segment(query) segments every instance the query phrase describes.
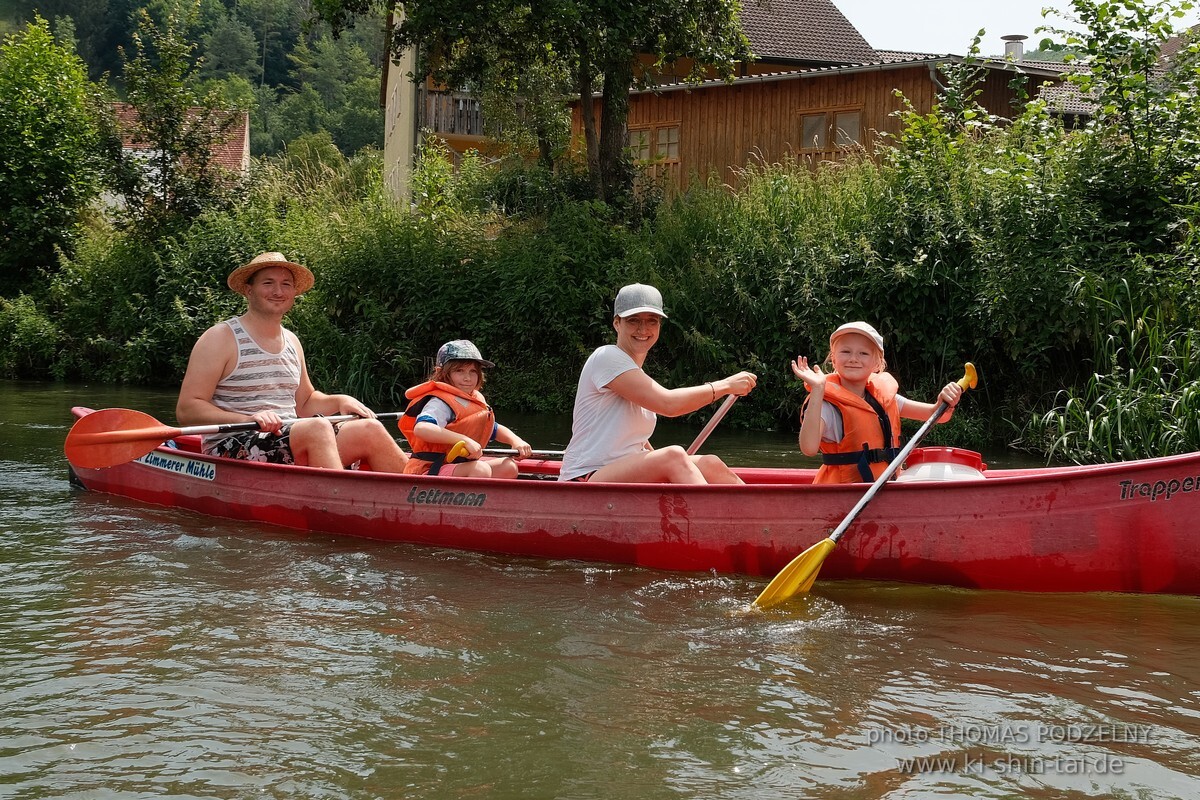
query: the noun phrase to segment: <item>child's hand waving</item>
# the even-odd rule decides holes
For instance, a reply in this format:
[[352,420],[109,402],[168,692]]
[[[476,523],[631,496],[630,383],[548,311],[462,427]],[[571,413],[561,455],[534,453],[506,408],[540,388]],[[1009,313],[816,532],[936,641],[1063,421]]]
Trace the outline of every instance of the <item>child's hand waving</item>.
[[796,378],[804,382],[806,388],[810,391],[819,386],[823,386],[827,378],[820,368],[819,364],[810,365],[807,358],[803,356],[798,356],[791,364],[791,369]]

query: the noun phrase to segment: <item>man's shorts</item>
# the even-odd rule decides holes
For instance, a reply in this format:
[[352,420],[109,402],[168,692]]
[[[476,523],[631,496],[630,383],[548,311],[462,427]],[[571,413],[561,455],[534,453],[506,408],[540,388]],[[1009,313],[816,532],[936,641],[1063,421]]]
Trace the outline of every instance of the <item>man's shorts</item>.
[[226,435],[205,449],[206,454],[215,456],[276,464],[294,464],[294,459],[290,444],[290,436],[291,424],[284,424],[278,433],[255,431],[232,433]]

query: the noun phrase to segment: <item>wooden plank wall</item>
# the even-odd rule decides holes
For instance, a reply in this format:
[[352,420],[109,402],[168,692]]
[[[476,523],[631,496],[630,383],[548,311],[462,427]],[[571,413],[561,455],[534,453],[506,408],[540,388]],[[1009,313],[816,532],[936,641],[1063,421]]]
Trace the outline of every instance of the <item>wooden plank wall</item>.
[[[773,164],[788,155],[799,155],[800,117],[818,111],[858,110],[862,112],[862,144],[871,151],[880,131],[899,132],[899,120],[893,115],[904,107],[896,92],[901,91],[922,114],[931,110],[937,90],[924,63],[910,68],[815,75],[757,83],[741,83],[694,90],[677,90],[632,95],[628,123],[631,128],[677,124],[680,128],[680,164],[678,170],[681,189],[697,176],[702,180],[711,172],[727,183],[737,183],[737,170],[754,157]],[[989,72],[980,100],[992,113],[1011,118],[1012,108],[1007,73]],[[574,135],[582,142],[582,128],[577,107],[573,120]]]

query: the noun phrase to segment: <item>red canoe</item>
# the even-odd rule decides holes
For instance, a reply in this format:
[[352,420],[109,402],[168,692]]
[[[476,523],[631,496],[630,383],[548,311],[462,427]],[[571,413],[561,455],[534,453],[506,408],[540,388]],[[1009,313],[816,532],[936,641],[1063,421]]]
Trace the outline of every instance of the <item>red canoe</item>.
[[[812,486],[813,469],[737,468],[747,486],[685,486],[556,482],[557,461],[523,461],[523,480],[456,479],[270,465],[208,457],[195,452],[197,437],[181,437],[177,447],[160,447],[139,460],[103,470],[71,466],[76,482],[89,490],[220,517],[372,539],[540,557],[631,564],[670,570],[718,571],[770,578],[803,550],[828,535],[865,491],[866,485]],[[862,512],[821,568],[820,579],[860,579],[930,583],[980,589],[1040,591],[1103,591],[1200,594],[1200,453],[1097,466],[984,471],[983,478],[898,482],[886,487]],[[91,409],[74,408],[77,417]]]

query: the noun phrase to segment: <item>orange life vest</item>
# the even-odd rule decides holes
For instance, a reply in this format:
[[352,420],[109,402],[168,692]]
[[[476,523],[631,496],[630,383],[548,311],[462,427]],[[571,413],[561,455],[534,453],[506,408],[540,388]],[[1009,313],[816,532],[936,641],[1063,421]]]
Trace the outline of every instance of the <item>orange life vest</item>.
[[[871,482],[880,475],[899,452],[900,419],[897,399],[898,383],[888,372],[872,374],[868,380],[867,391],[879,408],[873,407],[868,400],[844,389],[837,374],[829,375],[826,380],[824,398],[835,406],[841,414],[844,430],[842,439],[837,442],[821,441],[822,465],[813,481],[818,484],[835,483]],[[812,413],[820,413],[820,409],[814,409]]]
[[[495,414],[478,390],[468,394],[446,383],[428,381],[406,391],[405,395],[410,402],[398,424],[400,430],[409,442],[412,452],[404,471],[408,474],[438,474],[445,461],[445,456],[453,445],[426,441],[414,432],[417,417],[430,398],[438,397],[453,410],[454,417],[445,429],[472,439],[484,446],[490,441],[495,425]],[[472,460],[465,455],[454,459],[451,463],[459,463]]]

